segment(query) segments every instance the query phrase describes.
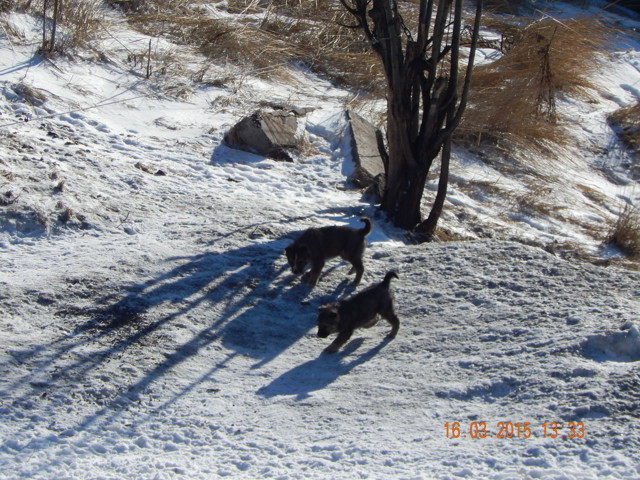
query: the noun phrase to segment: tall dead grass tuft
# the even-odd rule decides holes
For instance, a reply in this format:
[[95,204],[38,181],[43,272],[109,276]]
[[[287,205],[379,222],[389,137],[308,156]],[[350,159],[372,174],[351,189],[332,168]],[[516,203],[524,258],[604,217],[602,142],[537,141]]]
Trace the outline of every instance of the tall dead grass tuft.
[[630,151],[636,154],[640,154],[640,102],[630,106],[621,108],[609,115],[608,120],[622,141]]
[[557,122],[556,100],[560,94],[588,96],[594,87],[589,78],[599,66],[598,55],[603,53],[608,41],[609,30],[594,18],[583,18],[561,22],[553,19],[538,20],[528,25],[515,40],[512,48],[502,57],[491,64],[480,66],[474,69],[470,101],[457,134],[457,140],[483,142],[504,146],[508,150],[514,147],[545,153],[568,141],[566,132]]
[[60,24],[63,35],[59,47],[64,51],[88,45],[89,41],[95,38],[100,27],[99,20],[101,16],[99,11],[101,2],[98,0],[65,0],[61,2],[60,19]]
[[295,60],[304,63],[314,72],[327,76],[341,85],[379,95],[384,91],[383,71],[379,60],[364,41],[360,30],[344,27],[354,22],[344,8],[327,0],[320,0],[316,2],[291,2],[280,0],[275,0],[270,5],[271,10],[259,28],[272,31],[291,44],[296,46],[297,54]]
[[[65,53],[78,48],[85,47],[97,34],[101,27],[100,22],[101,16],[100,9],[102,4],[101,0],[59,0],[55,39],[55,45],[49,45],[50,52]],[[45,10],[45,0],[0,0],[0,11],[25,11],[41,17]],[[44,22],[46,30],[44,37],[51,34],[53,20],[54,4],[53,0],[47,0],[46,18]]]
[[635,258],[640,258],[640,211],[627,203],[616,222],[612,227],[607,239],[606,243],[615,246],[626,255]]

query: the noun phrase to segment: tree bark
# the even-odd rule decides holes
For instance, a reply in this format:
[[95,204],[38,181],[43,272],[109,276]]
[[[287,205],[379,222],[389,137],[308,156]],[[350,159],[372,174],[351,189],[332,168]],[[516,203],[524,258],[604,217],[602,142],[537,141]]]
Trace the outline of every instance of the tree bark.
[[439,177],[438,188],[437,193],[428,218],[415,228],[417,236],[420,241],[429,241],[433,240],[438,221],[442,213],[448,188],[449,173],[450,165],[451,141],[449,138],[443,146],[441,157],[441,167]]
[[[471,51],[461,95],[459,100],[458,64],[462,23],[462,0],[440,0],[436,8],[435,0],[421,0],[419,13],[417,37],[413,37],[405,25],[394,0],[341,0],[342,4],[356,19],[382,63],[387,81],[387,138],[388,160],[385,165],[386,180],[382,208],[395,225],[406,230],[413,230],[420,225],[416,232],[421,238],[432,237],[444,206],[447,190],[451,149],[451,134],[459,122],[465,107],[480,23],[482,0],[478,0],[472,38]],[[438,191],[428,219],[421,224],[421,202],[428,175],[434,160],[441,153],[441,164]]]
[[62,0],[54,0],[54,6],[52,23],[51,40],[50,38],[49,50],[50,54],[54,50],[55,46],[55,42],[57,30],[57,26],[59,11],[59,2]]

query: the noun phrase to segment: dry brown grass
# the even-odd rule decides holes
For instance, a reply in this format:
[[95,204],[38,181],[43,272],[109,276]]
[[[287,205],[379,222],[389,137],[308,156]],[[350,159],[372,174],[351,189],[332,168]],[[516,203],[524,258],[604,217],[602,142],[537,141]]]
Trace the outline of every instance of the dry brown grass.
[[461,190],[471,196],[476,195],[488,195],[503,196],[509,191],[500,185],[499,181],[478,180],[472,179],[465,182],[459,186]]
[[608,118],[610,122],[622,141],[630,151],[636,154],[640,154],[640,102],[633,105],[619,109],[612,113]]
[[233,21],[216,19],[197,6],[188,6],[179,1],[177,5],[167,5],[163,8],[157,8],[165,0],[131,0],[129,20],[141,31],[152,36],[168,35],[176,42],[192,46],[212,60],[218,60],[253,69],[252,74],[267,76],[284,73],[285,67],[297,62],[304,64],[316,72],[328,76],[340,84],[366,91],[380,91],[383,85],[381,68],[378,60],[361,38],[361,32],[338,25],[350,21],[344,9],[327,0],[315,2],[287,2],[279,0],[271,2],[264,8],[258,1],[232,0],[226,3],[228,11],[238,14]]
[[62,29],[62,35],[59,39],[57,48],[63,51],[80,47],[87,45],[90,40],[94,39],[101,27],[99,22],[100,16],[99,8],[101,2],[98,0],[64,0],[61,4],[62,6],[59,19],[59,24]]
[[30,0],[0,0],[0,12],[7,12],[17,10],[25,10],[29,8]]
[[352,18],[340,5],[326,0],[315,2],[289,2],[278,0],[271,3],[271,12],[260,25],[260,29],[273,32],[296,48],[298,54],[292,60],[302,62],[315,72],[327,76],[341,85],[380,95],[384,92],[384,81],[382,68],[379,60],[363,39],[363,35],[359,29],[344,28],[344,25],[354,24]]
[[165,13],[178,11],[186,8],[194,2],[190,0],[106,0],[107,4],[120,8],[125,12],[146,13],[150,13],[157,14],[161,12]]
[[485,0],[484,6],[486,10],[494,13],[501,14],[515,14],[519,12],[522,8],[522,4],[527,2],[524,0],[520,0],[516,1],[512,0]]
[[21,96],[24,100],[27,103],[34,106],[40,106],[47,101],[47,97],[43,90],[31,86],[25,83],[21,82],[12,86],[13,91]]
[[567,207],[559,204],[550,197],[553,192],[553,188],[548,185],[532,185],[530,189],[523,193],[516,195],[516,205],[519,211],[529,215],[541,215],[547,217],[556,217],[559,212],[566,209]]
[[606,241],[607,244],[613,245],[626,255],[635,259],[640,258],[640,210],[628,204],[627,204],[619,216],[616,222],[612,227]]
[[458,140],[484,142],[503,146],[507,151],[516,148],[546,153],[567,142],[567,133],[557,124],[556,99],[560,94],[588,96],[593,88],[590,78],[599,65],[598,55],[602,53],[608,41],[608,29],[594,18],[584,18],[561,22],[551,19],[536,21],[527,26],[515,41],[513,47],[501,58],[490,64],[478,67],[474,71],[469,105],[456,136]]
[[[77,48],[85,47],[90,41],[96,37],[97,33],[101,28],[100,21],[101,16],[100,12],[101,0],[60,0],[59,7],[57,29],[54,48],[52,53],[66,53]],[[25,11],[42,17],[44,4],[42,0],[0,0],[0,11]],[[47,12],[47,33],[50,34],[51,24],[53,13],[53,1],[49,0]]]
[[[530,0],[485,0],[484,5],[485,10],[496,13],[501,14],[525,15],[530,14],[540,9],[547,11],[554,8],[550,2],[538,2]],[[565,3],[571,4],[572,3],[580,7],[584,7],[587,2],[584,0],[565,0]],[[615,1],[610,4],[618,4]],[[561,9],[563,7],[557,7]]]
[[239,23],[235,24],[229,22],[208,17],[195,11],[191,11],[180,16],[170,14],[145,14],[133,16],[130,20],[139,30],[150,35],[167,35],[179,44],[196,46],[197,50],[212,60],[220,60],[251,67],[256,70],[267,69],[287,62],[289,58],[296,57],[296,49],[272,33],[263,31],[251,25]]
[[603,205],[607,203],[608,198],[605,194],[591,187],[582,184],[578,184],[577,187],[586,198],[594,203],[599,205]]

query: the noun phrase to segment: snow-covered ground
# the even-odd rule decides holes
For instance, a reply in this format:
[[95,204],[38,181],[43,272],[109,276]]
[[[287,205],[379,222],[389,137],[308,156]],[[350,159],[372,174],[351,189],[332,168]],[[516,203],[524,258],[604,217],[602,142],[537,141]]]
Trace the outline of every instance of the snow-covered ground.
[[[636,182],[625,173],[615,139],[605,122],[607,112],[638,100],[640,54],[634,49],[621,50],[603,71],[601,99],[595,103],[564,103],[577,123],[576,138],[585,138],[575,156],[556,166],[557,184],[536,194],[563,199],[566,223],[510,204],[468,186],[489,182],[515,192],[525,184],[463,152],[456,152],[453,183],[443,225],[476,240],[405,246],[402,233],[388,225],[364,196],[348,187],[344,176],[352,169],[343,109],[353,95],[305,71],[296,71],[285,85],[243,74],[222,87],[204,86],[174,76],[143,79],[126,62],[127,50],[149,43],[109,11],[111,33],[98,45],[110,62],[81,57],[43,61],[33,56],[39,42],[38,24],[29,16],[13,15],[7,20],[24,38],[0,36],[0,396],[0,479],[194,479],[219,478],[339,479],[524,478],[569,479],[640,478],[640,337],[640,273],[565,260],[544,250],[506,239],[545,244],[575,242],[596,253],[600,243],[574,226],[581,223],[605,224],[619,212],[622,200],[640,197]],[[363,214],[374,220],[361,288],[347,282],[347,264],[329,262],[318,286],[310,291],[286,266],[283,249],[301,230],[315,225],[357,224]],[[386,341],[387,324],[358,332],[339,354],[320,354],[330,340],[315,337],[316,308],[377,281],[392,267],[401,275],[393,282],[401,328],[396,340]],[[263,100],[316,108],[304,120],[307,149],[292,163],[277,162],[227,148],[220,142],[226,130]],[[227,79],[235,70],[229,66],[211,66],[207,74]],[[178,52],[184,64],[203,62],[188,51]],[[487,229],[495,229],[495,239],[483,239]],[[179,49],[167,43],[156,48]]]

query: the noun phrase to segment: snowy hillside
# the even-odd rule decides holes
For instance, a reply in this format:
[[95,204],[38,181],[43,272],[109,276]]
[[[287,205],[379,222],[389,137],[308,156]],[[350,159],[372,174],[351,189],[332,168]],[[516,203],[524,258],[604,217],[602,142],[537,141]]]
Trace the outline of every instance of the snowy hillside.
[[[225,86],[193,83],[187,75],[144,79],[126,62],[128,47],[148,44],[148,38],[129,29],[116,10],[105,10],[111,30],[97,47],[110,61],[99,61],[90,53],[45,61],[33,55],[40,42],[38,21],[24,14],[6,17],[17,36],[0,36],[0,479],[193,479],[230,478],[329,479],[534,478],[555,479],[638,478],[640,474],[640,333],[640,274],[613,266],[608,268],[552,255],[553,246],[575,241],[593,256],[600,255],[601,242],[564,223],[494,200],[489,192],[471,191],[467,186],[489,181],[517,191],[523,184],[465,152],[456,152],[453,183],[442,226],[472,241],[406,245],[403,234],[386,223],[369,200],[348,186],[345,178],[352,168],[343,107],[354,95],[306,71],[294,70],[287,83],[263,80],[228,65],[211,66],[208,75],[236,79]],[[640,197],[636,181],[625,171],[615,138],[604,120],[611,110],[637,101],[640,88],[639,53],[632,48],[617,52],[603,73],[600,103],[565,103],[576,119],[576,138],[586,138],[576,156],[556,165],[557,181],[545,195],[564,199],[565,217],[603,224],[617,216],[622,200]],[[289,271],[282,250],[304,229],[317,225],[358,224],[363,214],[373,218],[362,285],[354,289],[347,281],[347,264],[330,261],[313,291]],[[321,354],[331,340],[316,338],[316,308],[380,280],[392,268],[401,277],[393,282],[401,328],[395,340],[386,340],[387,324],[359,331],[337,355]],[[290,164],[226,148],[221,139],[229,127],[265,100],[315,109],[304,118],[305,150]],[[186,66],[201,64],[197,54],[167,42],[157,45],[179,55]],[[590,199],[575,196],[569,181],[592,189]]]

